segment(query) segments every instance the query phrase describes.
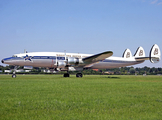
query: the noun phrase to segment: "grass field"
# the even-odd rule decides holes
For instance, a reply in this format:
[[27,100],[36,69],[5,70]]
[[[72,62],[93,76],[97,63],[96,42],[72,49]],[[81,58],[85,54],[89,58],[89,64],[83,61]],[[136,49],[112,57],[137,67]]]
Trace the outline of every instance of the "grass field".
[[62,75],[17,75],[17,78],[11,78],[11,75],[0,75],[0,120],[19,120],[28,119],[32,120],[39,119],[45,120],[43,119],[52,120],[50,119],[62,120],[87,120],[91,119],[96,120],[136,120],[162,120],[162,76],[110,76],[109,78],[105,75],[87,75],[82,78],[77,78],[73,75],[69,78],[63,78]]

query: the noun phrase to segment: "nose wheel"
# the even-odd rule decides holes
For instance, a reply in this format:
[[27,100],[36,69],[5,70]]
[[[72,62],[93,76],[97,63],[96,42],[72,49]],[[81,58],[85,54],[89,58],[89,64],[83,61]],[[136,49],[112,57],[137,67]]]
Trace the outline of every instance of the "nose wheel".
[[14,74],[13,73],[12,78],[16,78],[16,74]]
[[15,66],[14,69],[12,76],[12,78],[16,78],[16,71],[19,67],[20,66]]

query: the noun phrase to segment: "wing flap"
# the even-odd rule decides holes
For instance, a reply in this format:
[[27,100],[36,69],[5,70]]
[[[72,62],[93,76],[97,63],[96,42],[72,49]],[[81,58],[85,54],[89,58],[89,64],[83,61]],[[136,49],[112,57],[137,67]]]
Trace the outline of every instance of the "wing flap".
[[84,63],[94,63],[105,59],[113,55],[113,52],[111,51],[108,51],[101,53],[87,57],[82,59]]

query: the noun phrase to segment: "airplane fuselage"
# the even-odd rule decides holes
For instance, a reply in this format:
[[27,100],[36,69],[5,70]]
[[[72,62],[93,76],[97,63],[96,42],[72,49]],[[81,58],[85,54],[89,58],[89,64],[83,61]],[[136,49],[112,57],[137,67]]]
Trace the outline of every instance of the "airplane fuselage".
[[[3,59],[3,63],[16,66],[26,66],[41,67],[56,68],[58,67],[63,68],[63,66],[58,66],[57,62],[64,62],[66,59],[71,58],[75,58],[82,59],[90,56],[93,54],[88,54],[66,53],[66,56],[65,53],[57,52],[30,52],[32,53],[28,53],[16,54],[9,58]],[[84,65],[84,63],[78,65],[76,64],[70,66],[75,68],[80,67],[94,69],[99,69],[114,68],[128,66],[138,64],[144,62],[144,60],[138,61],[136,61],[134,57],[129,58],[117,57],[110,57],[92,64],[86,65]]]

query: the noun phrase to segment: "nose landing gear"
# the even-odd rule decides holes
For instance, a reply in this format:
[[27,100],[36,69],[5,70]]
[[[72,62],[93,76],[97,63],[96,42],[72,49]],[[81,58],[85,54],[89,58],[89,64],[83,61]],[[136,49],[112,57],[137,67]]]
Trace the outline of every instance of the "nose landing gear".
[[16,78],[16,71],[19,67],[20,66],[15,66],[14,69],[12,76],[12,78]]
[[16,78],[16,74],[14,74],[13,73],[12,78]]

